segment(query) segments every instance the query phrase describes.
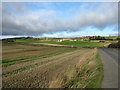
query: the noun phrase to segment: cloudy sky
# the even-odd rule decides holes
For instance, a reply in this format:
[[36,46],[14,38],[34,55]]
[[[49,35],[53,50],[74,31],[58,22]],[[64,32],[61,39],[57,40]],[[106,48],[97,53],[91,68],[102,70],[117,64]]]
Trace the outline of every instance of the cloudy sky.
[[53,37],[73,37],[99,35],[105,36],[110,34],[114,34],[118,32],[118,28],[117,24],[118,16],[117,11],[118,7],[117,6],[117,1],[116,3],[110,2],[66,2],[20,2],[5,2],[3,3],[2,4],[2,35],[5,36],[34,36]]

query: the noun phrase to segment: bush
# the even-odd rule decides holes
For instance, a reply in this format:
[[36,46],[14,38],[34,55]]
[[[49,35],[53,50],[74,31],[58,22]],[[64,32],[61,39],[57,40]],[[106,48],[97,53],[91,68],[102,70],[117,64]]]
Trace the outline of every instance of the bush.
[[108,46],[108,48],[120,48],[120,41],[117,43],[113,43]]

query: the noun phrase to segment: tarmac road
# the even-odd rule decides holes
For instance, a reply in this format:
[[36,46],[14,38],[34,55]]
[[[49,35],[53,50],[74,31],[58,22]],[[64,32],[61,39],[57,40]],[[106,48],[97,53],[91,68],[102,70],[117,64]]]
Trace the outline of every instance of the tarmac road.
[[104,70],[104,78],[102,84],[102,88],[118,88],[118,67],[119,69],[118,62],[118,49],[104,48],[100,48],[102,49],[99,49],[100,54],[104,67],[103,66]]

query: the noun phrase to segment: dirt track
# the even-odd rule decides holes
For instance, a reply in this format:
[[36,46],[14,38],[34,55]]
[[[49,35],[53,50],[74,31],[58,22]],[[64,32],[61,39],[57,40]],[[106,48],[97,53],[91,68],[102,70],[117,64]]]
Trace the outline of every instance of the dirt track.
[[[35,61],[28,62],[17,64],[7,67],[3,69],[3,87],[9,87],[14,88],[12,87],[19,88],[30,87],[33,88],[48,87],[51,82],[55,76],[56,77],[59,74],[63,72],[68,68],[77,64],[81,58],[82,57],[91,57],[89,56],[93,55],[94,50],[92,49],[81,49],[79,50],[78,50],[70,52],[55,56],[48,58],[35,60]],[[26,67],[26,66],[30,68],[25,68],[22,70],[20,70],[21,68]],[[15,69],[16,71],[18,68],[18,71],[14,72]],[[7,73],[9,72],[13,72],[14,73]]]
[[33,45],[38,45],[51,46],[59,46],[60,47],[61,46],[62,47],[67,45],[54,44],[42,43],[30,43]]

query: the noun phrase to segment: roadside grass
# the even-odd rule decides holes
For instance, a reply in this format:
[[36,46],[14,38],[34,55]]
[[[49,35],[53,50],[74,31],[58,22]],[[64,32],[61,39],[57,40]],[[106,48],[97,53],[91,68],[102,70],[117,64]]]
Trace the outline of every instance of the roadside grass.
[[98,53],[98,51],[93,58],[84,59],[84,58],[80,60],[80,62],[75,66],[68,68],[68,70],[67,70],[63,73],[59,75],[50,83],[49,87],[52,88],[99,88],[101,87],[101,83],[103,76],[103,65],[100,59],[100,57]]
[[61,42],[47,41],[33,40],[16,40],[16,42],[21,43],[43,43],[54,44],[58,44],[65,45],[74,46],[87,47],[98,47],[104,44],[102,43],[95,42],[83,41],[65,41]]
[[96,73],[95,77],[91,79],[91,83],[90,83],[85,87],[88,88],[100,88],[101,87],[101,83],[103,79],[103,74],[104,76],[103,71],[103,66],[102,62],[100,58],[100,55],[97,53],[96,57],[93,59],[96,63]]

